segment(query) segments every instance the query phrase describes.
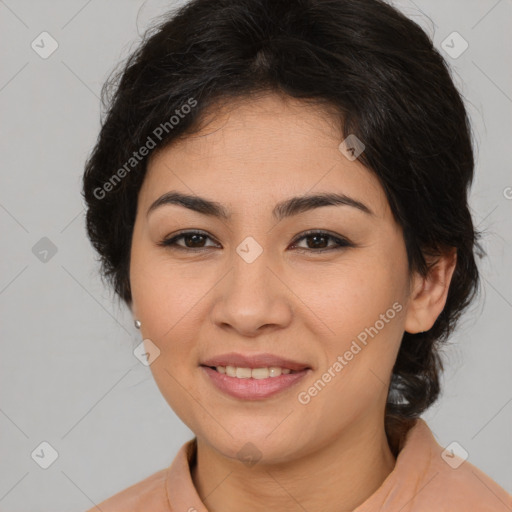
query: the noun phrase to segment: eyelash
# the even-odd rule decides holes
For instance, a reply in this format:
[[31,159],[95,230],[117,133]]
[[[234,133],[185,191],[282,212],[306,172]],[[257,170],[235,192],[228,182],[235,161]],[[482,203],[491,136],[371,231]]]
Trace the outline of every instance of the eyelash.
[[[310,230],[303,233],[295,239],[291,246],[293,246],[304,239],[315,236],[331,239],[337,244],[333,247],[319,249],[299,248],[299,252],[308,252],[321,253],[330,251],[343,249],[349,247],[354,247],[354,244],[344,237],[339,236],[335,236],[327,232],[314,230]],[[191,230],[193,231],[183,231],[167,239],[161,241],[156,245],[168,248],[194,252],[203,252],[208,247],[192,248],[181,246],[176,243],[179,240],[189,236],[197,235],[212,239],[207,233]]]

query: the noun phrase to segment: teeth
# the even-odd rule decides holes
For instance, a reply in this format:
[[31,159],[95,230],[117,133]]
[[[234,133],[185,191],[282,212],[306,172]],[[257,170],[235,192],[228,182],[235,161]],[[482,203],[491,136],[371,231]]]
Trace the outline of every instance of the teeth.
[[287,374],[291,373],[291,369],[276,367],[256,368],[254,369],[241,367],[225,366],[217,366],[216,369],[219,373],[224,374],[230,377],[234,377],[244,379],[250,378],[259,379],[263,379],[271,377],[277,377],[283,374]]
[[251,376],[255,379],[263,379],[268,378],[270,373],[269,368],[259,368],[255,369],[252,369]]
[[270,367],[269,370],[269,376],[272,377],[276,377],[280,376],[282,372],[281,368],[277,367]]
[[247,378],[251,378],[252,370],[249,368],[245,368],[237,367],[236,370],[236,377],[245,379]]

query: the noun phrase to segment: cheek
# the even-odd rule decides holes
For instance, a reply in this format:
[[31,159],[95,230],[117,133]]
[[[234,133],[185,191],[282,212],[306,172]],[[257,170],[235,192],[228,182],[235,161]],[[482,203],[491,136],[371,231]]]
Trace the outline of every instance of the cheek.
[[[215,285],[216,276],[203,265],[200,273],[197,265],[171,263],[165,253],[142,243],[133,245],[130,273],[134,309],[142,323],[141,334],[144,338],[148,338],[159,348],[160,354],[149,367],[161,393],[170,406],[186,425],[196,428],[203,420],[195,418],[201,415],[202,408],[194,406],[194,400],[190,397],[195,396],[194,381],[197,376],[198,348],[196,344],[200,327],[205,323],[204,306],[208,291]],[[203,418],[207,424],[209,418]]]
[[[391,323],[395,324],[395,331],[399,331],[402,318],[396,309],[403,309],[406,298],[407,264],[402,255],[398,253],[391,258],[384,259],[370,253],[365,255],[353,253],[354,255],[346,258],[339,264],[330,266],[316,272],[306,271],[300,273],[295,282],[294,288],[312,310],[318,312],[318,316],[329,329],[328,338],[335,340],[334,345],[340,341],[352,339],[378,322],[377,330],[388,331]],[[395,302],[401,305],[393,308]],[[382,329],[384,321],[387,329]]]
[[347,259],[335,272],[326,273],[325,279],[317,275],[314,287],[312,279],[308,286],[308,305],[320,314],[322,322],[329,327],[329,332],[321,340],[323,354],[321,371],[323,380],[328,381],[329,392],[324,394],[324,400],[334,396],[336,402],[348,400],[363,401],[374,400],[387,385],[398,351],[403,333],[408,269],[406,259],[403,254],[397,252],[390,258],[381,258],[375,255],[364,258]]
[[392,294],[381,296],[380,300],[361,294],[353,301],[343,301],[344,310],[332,309],[328,320],[335,334],[321,339],[322,363],[311,379],[298,389],[297,400],[308,414],[308,418],[318,418],[317,429],[324,429],[325,411],[329,411],[328,427],[336,430],[339,426],[339,422],[348,425],[359,417],[373,414],[385,404],[392,371],[400,345],[403,332],[404,308],[400,301],[393,301]]
[[130,271],[130,277],[134,308],[143,324],[143,335],[152,339],[166,351],[168,344],[163,341],[178,338],[183,339],[183,331],[189,330],[192,326],[197,324],[201,302],[214,283],[215,277],[211,272],[199,271],[200,263],[190,264],[171,262],[163,250],[157,250],[142,243],[133,247]]
[[197,338],[197,330],[201,321],[198,316],[202,299],[208,290],[208,283],[203,280],[191,282],[185,273],[165,264],[157,257],[146,254],[143,259],[134,253],[132,272],[132,287],[133,303],[142,322],[141,334],[144,338],[148,338],[157,346],[160,353],[150,366],[153,377],[162,395],[169,405],[188,427],[196,429],[202,421],[194,417],[201,414],[200,408],[194,407],[191,396],[195,396],[193,380],[196,376],[198,355],[196,346],[194,342]]

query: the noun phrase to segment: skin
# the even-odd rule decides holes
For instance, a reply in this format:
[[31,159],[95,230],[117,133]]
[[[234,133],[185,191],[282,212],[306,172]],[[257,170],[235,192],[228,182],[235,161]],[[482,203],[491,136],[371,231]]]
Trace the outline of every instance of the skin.
[[[133,298],[132,312],[142,323],[142,337],[152,340],[161,353],[150,366],[158,387],[171,407],[197,436],[198,448],[197,465],[191,469],[194,483],[209,510],[214,512],[280,510],[352,511],[378,488],[396,464],[384,430],[384,411],[391,372],[404,332],[428,331],[443,308],[456,259],[454,252],[444,254],[426,278],[410,273],[401,228],[393,218],[387,199],[376,177],[358,161],[350,161],[337,149],[342,139],[333,117],[318,107],[272,93],[237,102],[216,111],[210,123],[197,134],[185,138],[152,155],[139,197],[131,250],[130,280]],[[300,383],[264,401],[235,399],[216,389],[199,365],[206,358],[229,352],[249,354],[267,352],[305,363],[312,369]],[[396,302],[403,308],[306,406],[297,401],[298,392],[307,390],[349,347],[358,334],[374,324]],[[322,192],[341,192],[367,205],[372,215],[350,206],[322,206],[276,222],[271,213],[276,203],[291,197]],[[205,215],[178,205],[163,205],[146,215],[151,203],[171,190],[219,201],[231,214],[229,221]],[[349,239],[354,246],[320,252],[314,240],[298,236],[311,228]],[[205,231],[208,237],[195,242],[196,252],[191,238],[178,240],[182,250],[157,244],[184,229]],[[238,245],[250,235],[264,250],[254,262],[248,263],[235,252]],[[239,460],[236,454],[248,441],[256,447],[262,458],[251,468]],[[319,239],[321,247],[337,247],[332,239]]]

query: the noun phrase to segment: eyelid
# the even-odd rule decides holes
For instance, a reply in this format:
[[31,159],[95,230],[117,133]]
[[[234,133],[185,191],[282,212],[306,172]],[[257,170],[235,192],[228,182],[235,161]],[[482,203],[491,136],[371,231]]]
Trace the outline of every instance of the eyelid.
[[193,229],[186,229],[166,237],[156,244],[165,247],[174,247],[188,251],[200,251],[206,248],[190,248],[183,246],[177,245],[175,242],[179,239],[183,238],[188,235],[200,235],[211,240],[220,245],[210,234],[201,230]]
[[[318,253],[327,252],[355,246],[350,240],[343,236],[326,230],[318,229],[312,229],[301,233],[295,237],[290,247],[294,248],[296,244],[304,239],[315,235],[333,240],[336,245],[325,248],[314,249],[295,247],[299,252]],[[176,244],[176,241],[190,235],[199,235],[211,240],[216,244],[221,245],[208,233],[201,230],[185,229],[165,238],[156,244],[168,248],[175,248],[190,252],[200,252],[212,246],[192,248]]]
[[328,238],[335,241],[336,245],[326,248],[320,249],[316,249],[298,248],[299,251],[303,251],[315,253],[323,252],[355,246],[350,240],[345,237],[341,235],[332,233],[332,232],[320,229],[314,229],[303,232],[296,237],[292,243],[292,247],[298,242],[310,236],[314,236],[315,235],[323,237]]

